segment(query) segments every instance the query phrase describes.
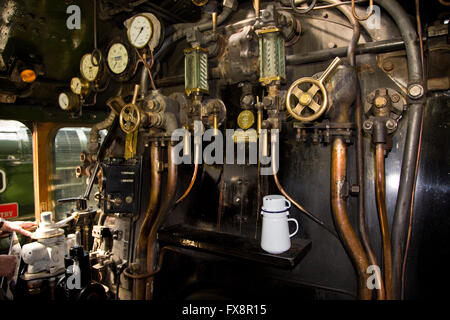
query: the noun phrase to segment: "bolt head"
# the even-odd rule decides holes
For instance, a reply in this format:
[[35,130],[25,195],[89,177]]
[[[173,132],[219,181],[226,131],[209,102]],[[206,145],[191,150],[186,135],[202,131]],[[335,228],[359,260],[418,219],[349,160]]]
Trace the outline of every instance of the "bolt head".
[[386,106],[388,102],[386,97],[382,96],[378,96],[375,100],[375,105],[377,108],[381,108]]
[[389,130],[395,130],[397,128],[397,124],[394,120],[390,119],[388,120],[387,120],[386,124],[386,128]]
[[421,85],[417,84],[412,84],[408,89],[408,93],[411,98],[413,98],[417,99],[423,96],[424,92],[424,89]]
[[391,97],[392,102],[396,103],[400,101],[400,96],[397,94],[393,94]]
[[368,131],[372,130],[373,126],[373,121],[369,120],[366,120],[363,125],[363,128]]
[[394,68],[394,64],[390,61],[388,61],[383,64],[383,69],[388,72],[392,71]]

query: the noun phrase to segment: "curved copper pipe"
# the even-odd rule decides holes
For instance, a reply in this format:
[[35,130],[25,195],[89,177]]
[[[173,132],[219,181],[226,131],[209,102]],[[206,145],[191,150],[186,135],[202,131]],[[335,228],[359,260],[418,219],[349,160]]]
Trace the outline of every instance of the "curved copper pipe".
[[385,161],[384,148],[383,144],[378,143],[376,146],[376,158],[375,169],[376,181],[375,185],[376,193],[376,199],[380,224],[383,248],[383,262],[384,280],[386,295],[386,299],[390,300],[393,298],[392,275],[392,256],[391,241],[388,218],[387,217],[386,201],[385,178]]
[[176,202],[176,204],[178,204],[184,200],[189,194],[194,185],[198,173],[199,163],[200,146],[196,144],[194,154],[195,152],[194,161],[194,165],[195,163],[194,170],[194,171],[189,185],[185,192]]
[[369,264],[367,257],[357,235],[352,227],[348,217],[346,200],[342,194],[346,179],[347,155],[347,148],[342,138],[338,137],[333,141],[331,159],[331,201],[332,211],[335,219],[336,225],[339,229],[344,243],[349,253],[357,272],[358,284],[358,298],[364,300],[370,300],[372,296],[372,292],[367,285],[368,276],[367,271]]
[[339,239],[338,235],[332,230],[326,226],[324,222],[317,218],[298,203],[291,197],[289,195],[284,189],[279,181],[276,170],[276,157],[274,153],[272,151],[272,164],[273,176],[275,183],[277,187],[284,197],[285,197],[295,206],[302,212],[315,222],[321,226],[337,238]]
[[[157,232],[162,224],[166,215],[173,203],[176,191],[177,171],[177,166],[175,162],[176,156],[177,156],[176,151],[172,144],[169,144],[168,149],[168,172],[166,188],[161,205],[152,225],[150,233],[147,240],[147,271],[151,272],[155,271],[155,266],[157,250],[156,249]],[[153,291],[153,277],[148,277],[146,283],[146,299],[148,300],[152,299]]]
[[[142,224],[139,234],[137,244],[136,254],[139,267],[139,274],[145,274],[147,271],[146,259],[147,255],[147,238],[148,238],[154,216],[157,211],[161,185],[161,175],[158,169],[160,159],[159,158],[159,147],[157,142],[153,142],[150,150],[151,170],[151,174],[149,202],[143,223]],[[134,289],[134,297],[138,300],[145,300],[145,280],[138,278],[136,278]]]

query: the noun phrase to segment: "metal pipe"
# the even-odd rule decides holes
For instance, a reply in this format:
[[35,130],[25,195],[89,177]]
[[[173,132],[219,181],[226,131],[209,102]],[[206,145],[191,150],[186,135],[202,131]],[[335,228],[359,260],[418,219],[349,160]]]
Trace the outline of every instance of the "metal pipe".
[[342,138],[338,137],[333,140],[331,158],[331,205],[336,224],[340,232],[345,247],[347,248],[357,272],[358,284],[358,298],[364,300],[370,300],[372,296],[372,292],[367,286],[368,273],[366,273],[369,266],[369,263],[363,248],[349,220],[347,209],[347,205],[343,189],[346,182],[347,148]]
[[[318,62],[327,61],[336,57],[345,57],[348,52],[348,47],[339,47],[341,48],[336,48],[321,50],[303,54],[295,54],[286,56],[286,63],[290,65],[299,65]],[[392,39],[388,40],[376,41],[357,45],[355,49],[355,54],[358,55],[375,53],[382,53],[401,50],[405,49],[405,42],[401,39]]]
[[[177,166],[175,160],[177,156],[176,150],[171,142],[168,147],[168,172],[166,188],[162,202],[151,228],[147,241],[147,271],[152,273],[155,269],[155,266],[157,250],[156,246],[157,232],[161,226],[168,211],[171,207],[176,193],[177,171]],[[148,300],[152,299],[153,293],[153,276],[146,279],[146,299]]]
[[259,18],[260,14],[260,0],[254,0],[254,4],[255,16],[257,18]]
[[[275,152],[272,152],[272,160],[273,178],[277,187],[283,196],[287,198],[291,203],[295,205],[296,208],[302,212],[312,220],[325,229],[337,238],[339,239],[338,235],[334,232],[331,228],[327,227],[325,223],[316,217],[308,211],[302,206],[298,203],[285,191],[280,182],[277,175],[277,157]],[[276,144],[277,142],[272,140],[272,144]],[[275,146],[273,146],[272,150],[274,150]]]
[[[417,163],[424,108],[424,101],[418,100],[409,104],[408,113],[408,126],[404,148],[401,172],[395,212],[393,221],[392,230],[393,293],[393,299],[401,299],[401,272],[409,219],[412,206],[416,177]],[[392,17],[399,29],[405,42],[408,64],[409,84],[419,84],[423,86],[423,78],[420,51],[417,34],[407,14],[397,1],[391,0],[375,0],[375,2],[385,9]]]
[[375,171],[376,181],[375,185],[376,193],[376,200],[380,224],[383,248],[383,262],[384,280],[386,299],[391,301],[392,297],[392,257],[391,242],[388,218],[387,216],[386,201],[385,176],[385,164],[384,145],[380,143],[376,143],[375,159],[376,157],[375,166]]
[[217,24],[217,12],[213,12],[212,15],[212,30],[214,34],[216,32]]
[[200,150],[200,146],[197,144],[195,144],[194,159],[194,170],[190,183],[188,187],[184,193],[176,202],[176,204],[178,204],[182,202],[189,194],[195,183],[198,172],[199,164]]
[[[361,93],[358,79],[356,91],[355,106],[355,118],[357,142],[356,143],[356,153],[357,175],[358,182],[360,189],[358,200],[358,210],[359,214],[358,225],[363,245],[369,261],[371,265],[378,265],[376,257],[370,244],[370,240],[365,221],[365,193],[364,180],[365,176],[364,169],[364,147],[362,131],[362,108]],[[353,35],[347,50],[347,54],[350,64],[355,70],[356,77],[358,77],[358,71],[356,68],[356,54],[357,46],[361,33],[360,24],[355,17],[352,12],[348,7],[339,7],[337,8],[349,21],[353,28]],[[380,288],[377,292],[377,296],[379,300],[384,300],[385,296],[384,284],[381,278],[379,276],[378,283],[380,284]],[[339,4],[339,1],[333,0],[326,1],[332,4]]]
[[[147,271],[147,266],[146,262],[147,252],[148,238],[154,216],[157,211],[158,207],[161,185],[161,175],[159,169],[159,165],[160,161],[159,156],[160,152],[158,142],[152,142],[150,151],[151,167],[151,174],[149,202],[145,215],[145,217],[140,230],[137,243],[136,254],[137,258],[136,260],[139,267],[139,273],[144,275]],[[145,300],[145,280],[137,279],[135,282],[135,299],[140,300]]]

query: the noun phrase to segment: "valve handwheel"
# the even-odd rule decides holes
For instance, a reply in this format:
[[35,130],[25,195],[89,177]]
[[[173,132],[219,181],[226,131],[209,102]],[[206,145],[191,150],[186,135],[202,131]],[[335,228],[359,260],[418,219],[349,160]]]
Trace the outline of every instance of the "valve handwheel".
[[132,133],[138,129],[141,121],[141,116],[139,108],[135,105],[135,104],[131,103],[126,105],[121,110],[119,119],[121,128],[124,132],[128,134]]
[[[335,69],[335,68],[341,64],[342,60],[338,56],[322,74],[318,80],[310,77],[305,77],[294,81],[287,92],[286,105],[288,112],[296,119],[303,122],[311,122],[317,119],[323,115],[327,109],[328,105],[328,95],[324,85],[324,82]],[[305,93],[299,86],[303,84],[311,84],[311,86]],[[315,97],[319,94],[319,90],[322,97],[322,101],[320,104],[316,102]],[[295,96],[298,102],[294,107],[292,101]],[[310,112],[305,114],[305,110]]]

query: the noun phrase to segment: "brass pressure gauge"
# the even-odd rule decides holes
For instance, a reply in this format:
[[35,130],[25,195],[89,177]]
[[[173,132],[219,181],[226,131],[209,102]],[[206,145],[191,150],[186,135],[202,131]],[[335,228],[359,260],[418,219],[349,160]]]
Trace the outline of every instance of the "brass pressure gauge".
[[151,22],[149,18],[144,15],[135,15],[132,19],[129,25],[127,33],[128,38],[130,42],[134,47],[138,48],[142,48],[147,45],[152,37],[153,33],[153,27]]
[[89,89],[89,83],[86,81],[77,77],[75,77],[71,79],[70,87],[72,92],[77,95],[85,95],[88,93]]
[[58,103],[61,109],[67,111],[75,109],[78,109],[80,106],[80,100],[79,96],[71,92],[62,91],[59,95],[58,99]]
[[100,68],[100,66],[96,58],[94,57],[89,53],[84,55],[81,59],[80,64],[80,72],[81,74],[87,81],[92,82],[96,80],[99,74]]
[[246,130],[253,126],[255,119],[253,112],[252,112],[248,110],[243,110],[239,115],[237,120],[238,124],[238,125],[241,129]]
[[113,44],[112,44],[108,51],[107,58],[107,64],[112,73],[118,75],[124,72],[128,65],[129,61],[129,57],[127,49],[122,43],[118,42]]

